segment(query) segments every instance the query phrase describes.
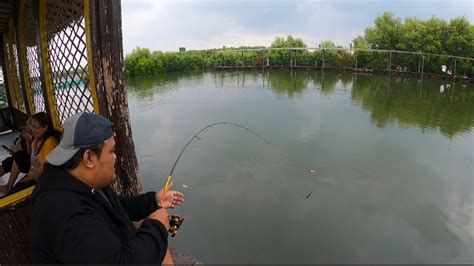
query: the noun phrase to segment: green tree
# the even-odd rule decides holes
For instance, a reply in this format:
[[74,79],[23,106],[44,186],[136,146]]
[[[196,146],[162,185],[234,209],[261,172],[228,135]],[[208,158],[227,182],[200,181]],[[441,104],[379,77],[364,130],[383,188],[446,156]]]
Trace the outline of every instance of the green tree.
[[364,37],[360,35],[358,35],[358,36],[354,38],[352,42],[355,49],[356,48],[366,49],[368,48],[368,44]]
[[466,18],[460,17],[451,20],[447,27],[447,37],[445,45],[445,50],[450,54],[454,55],[463,56],[474,57],[474,32],[473,27]]
[[400,18],[395,18],[393,14],[389,12],[386,12],[382,15],[377,17],[374,22],[376,26],[370,27],[365,30],[365,38],[371,48],[384,49],[397,49],[400,42],[400,29],[402,24]]
[[[278,50],[276,51],[271,51],[269,55],[271,64],[276,65],[289,65],[292,60],[301,56],[305,52],[302,50],[298,50],[294,51],[288,50]],[[283,37],[276,37],[274,42],[271,44],[271,48],[306,48],[307,46],[301,38],[295,38],[289,34],[286,39]]]

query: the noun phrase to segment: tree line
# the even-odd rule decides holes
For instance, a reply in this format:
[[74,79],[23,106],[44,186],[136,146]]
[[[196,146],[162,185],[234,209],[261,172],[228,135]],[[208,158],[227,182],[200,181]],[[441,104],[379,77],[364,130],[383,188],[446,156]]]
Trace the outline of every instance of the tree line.
[[[137,76],[176,71],[212,68],[219,66],[265,66],[268,62],[269,66],[288,66],[292,65],[305,66],[345,67],[352,67],[370,69],[387,69],[390,60],[393,69],[402,64],[411,72],[417,72],[423,60],[424,72],[431,73],[439,73],[442,65],[446,65],[449,69],[453,69],[456,63],[456,74],[470,76],[474,75],[474,65],[472,61],[449,58],[448,55],[474,58],[474,26],[464,17],[458,17],[447,21],[434,17],[424,20],[413,17],[407,17],[404,21],[387,12],[375,18],[374,25],[365,29],[364,35],[355,37],[352,42],[352,48],[408,51],[442,55],[440,56],[424,56],[408,54],[393,53],[391,59],[387,53],[368,51],[328,50],[324,49],[310,50],[276,50],[264,51],[265,47],[239,47],[236,49],[254,48],[263,50],[256,51],[234,52],[235,48],[210,49],[198,51],[178,52],[160,52],[138,47],[125,57],[125,71],[127,76]],[[301,39],[290,35],[286,37],[276,37],[270,48],[305,48],[309,46]],[[313,47],[322,48],[343,48],[330,41],[324,41]]]

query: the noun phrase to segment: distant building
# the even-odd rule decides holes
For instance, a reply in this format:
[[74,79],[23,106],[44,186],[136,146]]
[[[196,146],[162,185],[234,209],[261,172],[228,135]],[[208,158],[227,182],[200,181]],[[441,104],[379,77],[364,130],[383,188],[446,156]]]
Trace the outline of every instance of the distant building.
[[186,48],[184,47],[179,47],[179,52],[186,52]]

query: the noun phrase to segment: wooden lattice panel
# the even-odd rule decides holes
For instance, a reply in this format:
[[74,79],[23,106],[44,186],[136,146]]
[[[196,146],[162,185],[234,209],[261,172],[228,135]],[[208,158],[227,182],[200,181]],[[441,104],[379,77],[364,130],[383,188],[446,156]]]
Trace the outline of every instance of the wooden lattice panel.
[[87,56],[85,19],[84,14],[84,4],[82,0],[70,0],[66,1],[52,0],[47,0],[44,16],[39,19],[45,19],[45,25],[48,57],[50,66],[51,76],[51,87],[54,93],[54,102],[59,123],[62,124],[65,119],[78,112],[83,111],[94,112],[93,96],[91,90]]

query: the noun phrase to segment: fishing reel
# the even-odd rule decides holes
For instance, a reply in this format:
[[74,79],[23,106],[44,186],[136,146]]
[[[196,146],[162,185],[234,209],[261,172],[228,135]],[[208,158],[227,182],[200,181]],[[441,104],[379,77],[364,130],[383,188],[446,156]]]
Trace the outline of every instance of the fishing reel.
[[170,227],[168,231],[170,232],[172,237],[175,237],[178,232],[179,229],[184,220],[185,219],[181,216],[177,215],[173,215],[169,216],[169,221]]

